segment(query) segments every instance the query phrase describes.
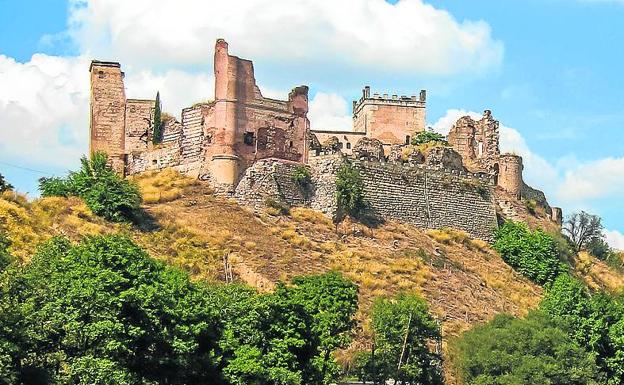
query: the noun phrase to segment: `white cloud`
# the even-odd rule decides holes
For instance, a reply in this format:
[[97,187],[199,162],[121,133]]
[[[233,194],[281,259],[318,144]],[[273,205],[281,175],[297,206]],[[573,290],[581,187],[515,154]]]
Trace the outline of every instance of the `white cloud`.
[[309,102],[309,111],[308,116],[312,129],[323,130],[331,130],[350,131],[352,128],[352,118],[348,113],[346,100],[342,97],[333,93],[329,93],[317,92],[313,99]]
[[163,106],[163,110],[176,116],[179,118],[182,109],[200,101],[209,100],[214,99],[214,76],[203,73],[193,74],[177,70],[171,70],[161,74],[155,74],[149,70],[144,70],[137,73],[128,73],[125,79],[126,92],[127,98],[155,98],[156,92],[159,90]]
[[32,164],[44,164],[65,166],[76,163],[81,155],[87,151],[89,87],[87,71],[89,62],[85,56],[66,58],[35,54],[28,63],[20,63],[0,54],[0,130],[1,134],[0,151],[4,159],[14,159]]
[[614,230],[605,230],[604,233],[607,241],[609,245],[613,248],[617,250],[624,251],[624,234],[618,231]]
[[354,67],[388,71],[404,71],[433,74],[448,74],[485,71],[499,66],[503,56],[503,44],[492,37],[489,25],[483,21],[458,21],[449,13],[417,0],[402,0],[393,5],[383,0],[337,1],[329,0],[295,0],[287,1],[265,0],[233,0],[216,2],[192,0],[161,0],[157,2],[149,0],[71,0],[71,18],[69,34],[85,52],[107,58],[116,58],[128,64],[143,67],[156,63],[160,65],[207,65],[211,62],[214,41],[221,36],[233,44],[236,54],[258,60],[267,58],[279,63],[318,63],[346,68]]
[[581,201],[590,199],[614,197],[621,197],[624,190],[624,158],[607,158],[576,165],[571,169],[567,170],[565,174],[565,179],[559,188],[558,193],[563,199],[570,201]]
[[[0,54],[0,153],[5,161],[10,159],[17,163],[37,164],[46,166],[71,167],[76,165],[81,155],[88,151],[89,118],[89,60],[86,56],[72,57],[60,57],[36,54],[27,63],[21,63]],[[165,109],[179,116],[181,108],[212,95],[214,81],[211,75],[201,74],[194,75],[174,70],[158,75],[146,70],[126,76],[126,93],[128,97],[153,98],[159,89]]]

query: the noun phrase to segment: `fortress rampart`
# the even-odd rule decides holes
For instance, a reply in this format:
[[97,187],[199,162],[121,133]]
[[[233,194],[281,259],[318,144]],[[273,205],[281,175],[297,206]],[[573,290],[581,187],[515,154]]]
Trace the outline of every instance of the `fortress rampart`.
[[491,176],[429,168],[424,166],[352,159],[338,155],[316,157],[309,165],[313,177],[311,184],[306,191],[294,182],[292,176],[297,164],[274,159],[260,161],[248,169],[235,193],[235,198],[241,203],[256,207],[263,207],[267,198],[281,200],[291,205],[311,207],[334,217],[337,213],[336,191],[335,182],[337,172],[341,165],[349,160],[358,171],[364,186],[365,213],[375,218],[386,220],[397,220],[411,223],[423,228],[438,228],[449,227],[461,229],[480,239],[491,240],[497,227],[496,207],[493,195],[494,182]]

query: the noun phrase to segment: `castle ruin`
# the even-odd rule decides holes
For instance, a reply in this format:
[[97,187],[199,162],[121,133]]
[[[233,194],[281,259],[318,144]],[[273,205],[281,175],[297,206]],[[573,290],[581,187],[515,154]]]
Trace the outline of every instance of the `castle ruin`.
[[[311,130],[308,118],[308,86],[294,87],[285,101],[264,97],[256,83],[252,61],[229,55],[227,42],[220,39],[216,41],[214,59],[215,88],[213,101],[199,103],[181,110],[181,122],[172,117],[164,121],[161,144],[152,144],[155,99],[126,99],[120,63],[93,60],[91,64],[91,97],[90,152],[105,151],[113,168],[124,176],[169,167],[210,184],[217,193],[235,197],[241,203],[256,207],[262,206],[267,198],[278,199],[292,205],[308,206],[335,217],[337,210],[335,182],[338,169],[347,161],[355,166],[363,180],[367,214],[382,219],[396,219],[427,228],[456,227],[482,239],[491,240],[501,212],[511,209],[511,201],[532,201],[542,207],[554,222],[561,223],[562,210],[550,207],[543,193],[528,186],[523,180],[522,157],[512,154],[501,154],[499,146],[499,123],[487,109],[482,118],[477,121],[468,116],[461,117],[450,130],[446,144],[423,149],[411,144],[411,137],[426,130],[426,91],[422,90],[418,96],[404,96],[371,94],[369,86],[365,87],[359,100],[353,102],[353,125],[351,131]],[[301,165],[311,169],[312,179],[305,192],[293,182],[292,173]]]

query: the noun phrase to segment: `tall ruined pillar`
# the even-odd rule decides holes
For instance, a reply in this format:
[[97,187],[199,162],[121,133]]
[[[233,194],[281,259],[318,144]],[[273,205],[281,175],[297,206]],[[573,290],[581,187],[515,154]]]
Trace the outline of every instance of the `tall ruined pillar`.
[[306,86],[300,86],[291,90],[288,96],[289,100],[289,109],[295,116],[293,123],[295,130],[301,137],[295,139],[304,144],[302,163],[308,163],[309,153],[309,148],[310,124],[307,115],[309,109],[308,106],[308,94],[309,88]]
[[90,65],[91,96],[90,101],[90,153],[99,152],[107,153],[110,163],[114,170],[123,175],[125,167],[125,118],[126,100],[123,79],[124,75],[118,62],[94,61]]
[[236,65],[231,65],[228,50],[228,43],[222,39],[218,39],[216,43],[214,61],[215,83],[215,98],[214,117],[216,132],[214,145],[216,149],[212,157],[211,168],[212,177],[215,187],[229,191],[234,190],[238,177],[238,158],[234,148],[237,131],[236,74]]

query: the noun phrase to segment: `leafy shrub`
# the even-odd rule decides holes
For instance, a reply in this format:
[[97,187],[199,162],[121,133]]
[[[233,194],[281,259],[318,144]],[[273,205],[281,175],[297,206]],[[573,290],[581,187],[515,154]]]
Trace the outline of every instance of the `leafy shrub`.
[[446,139],[444,136],[438,133],[430,131],[423,131],[416,134],[411,140],[411,145],[420,145],[432,142],[436,142],[447,145]]
[[443,383],[441,371],[441,356],[431,351],[430,345],[440,337],[439,327],[435,319],[430,315],[426,302],[417,295],[401,293],[394,298],[379,298],[374,302],[371,316],[375,342],[374,351],[359,353],[355,372],[360,374],[362,380],[384,383],[389,379],[393,379],[399,383],[426,384],[430,385]]
[[2,174],[0,174],[0,193],[14,189],[13,188],[13,186],[7,182]]
[[12,259],[8,251],[8,249],[11,244],[11,243],[7,236],[0,232],[0,272],[2,271],[8,266]]
[[498,229],[495,235],[496,240],[493,246],[501,255],[506,262],[521,274],[539,284],[543,285],[552,282],[564,269],[560,261],[557,249],[557,245],[552,236],[551,236],[539,229],[532,232],[524,223],[519,223],[508,221]]
[[88,207],[97,215],[101,216],[108,220],[118,222],[131,220],[141,203],[141,197],[137,187],[129,181],[122,178],[107,165],[107,156],[103,153],[94,153],[89,161],[85,156],[81,160],[81,167],[79,171],[71,172],[67,178],[42,178],[39,182],[41,192],[43,197],[54,196],[77,196],[83,199]]
[[586,247],[588,252],[592,255],[601,260],[605,261],[609,260],[609,259],[614,252],[604,238],[600,237],[595,237],[589,241]]
[[465,333],[451,345],[452,355],[455,366],[466,385],[531,384],[572,385],[597,384],[600,377],[593,355],[585,350],[569,337],[564,326],[539,313],[532,313],[525,319],[517,319],[508,315],[498,315],[490,322]]
[[301,189],[306,189],[310,186],[311,182],[311,174],[309,170],[306,166],[301,165],[296,167],[293,171],[292,175],[292,179]]
[[357,216],[364,206],[363,189],[363,184],[358,170],[350,163],[344,163],[339,169],[337,173],[336,185],[337,191],[337,201],[339,210],[343,211],[352,216]]
[[537,203],[535,200],[531,199],[530,200],[526,200],[524,203],[527,210],[530,214],[535,215],[536,213],[537,207]]

